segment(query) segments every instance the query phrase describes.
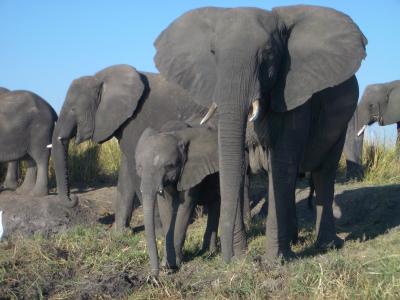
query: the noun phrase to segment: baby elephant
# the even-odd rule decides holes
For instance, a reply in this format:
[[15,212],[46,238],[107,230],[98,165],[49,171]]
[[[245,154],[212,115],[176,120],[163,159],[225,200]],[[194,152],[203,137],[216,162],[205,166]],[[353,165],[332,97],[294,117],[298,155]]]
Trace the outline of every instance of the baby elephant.
[[218,156],[217,129],[209,127],[193,127],[183,122],[168,123],[158,132],[150,128],[146,129],[141,136],[137,145],[135,156],[138,175],[141,177],[141,190],[143,202],[145,229],[148,248],[153,275],[157,276],[159,272],[159,265],[156,242],[154,218],[156,198],[165,238],[164,256],[162,266],[174,269],[178,267],[182,260],[182,249],[191,215],[197,204],[203,204],[208,212],[208,220],[203,242],[203,250],[215,250],[218,225],[220,204],[218,170]]
[[0,162],[9,162],[7,175],[3,187],[12,189],[16,188],[17,160],[23,159],[27,159],[27,169],[25,179],[22,185],[18,190],[20,193],[27,194],[34,196],[43,196],[48,194],[48,166],[50,151],[48,148],[51,141],[54,125],[57,119],[56,113],[48,103],[36,94],[28,91],[10,91],[0,87]]

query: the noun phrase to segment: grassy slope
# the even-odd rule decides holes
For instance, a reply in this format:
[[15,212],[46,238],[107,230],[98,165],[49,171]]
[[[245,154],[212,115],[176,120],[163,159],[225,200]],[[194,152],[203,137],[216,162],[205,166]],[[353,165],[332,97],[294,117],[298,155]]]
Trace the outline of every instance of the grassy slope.
[[[119,297],[129,294],[131,299],[189,298],[193,297],[216,298],[244,298],[261,299],[267,295],[282,298],[361,298],[400,298],[400,229],[395,229],[370,241],[349,241],[344,249],[323,254],[312,248],[313,236],[311,231],[302,230],[300,236],[302,243],[295,248],[297,253],[303,258],[283,266],[272,267],[264,264],[260,258],[263,252],[265,239],[262,234],[258,234],[251,239],[246,257],[228,266],[221,262],[220,255],[199,254],[201,247],[200,242],[205,222],[201,218],[189,231],[185,249],[186,256],[189,260],[177,274],[162,276],[159,282],[150,281],[145,275],[148,269],[147,257],[143,233],[133,236],[117,235],[103,227],[85,228],[79,227],[46,240],[38,236],[31,239],[16,238],[10,241],[0,244],[0,295],[31,298],[36,297],[49,297],[57,299],[100,296]],[[252,230],[259,233],[261,222],[253,225]]]
[[[78,227],[47,240],[39,236],[28,239],[16,238],[0,244],[0,295],[28,299],[39,297],[58,299],[71,299],[93,297],[114,298],[126,296],[133,299],[162,298],[243,298],[260,299],[268,296],[280,298],[313,298],[317,299],[334,298],[382,298],[400,299],[400,230],[395,228],[384,234],[374,235],[370,240],[354,239],[347,242],[344,249],[320,253],[312,247],[314,235],[310,226],[303,226],[300,235],[301,244],[295,247],[300,259],[283,266],[270,267],[260,260],[264,247],[263,224],[261,220],[250,227],[249,250],[245,258],[227,266],[221,260],[219,255],[201,254],[199,250],[205,219],[199,219],[190,228],[185,247],[187,262],[177,274],[161,276],[160,281],[155,282],[147,278],[148,262],[143,232],[136,235],[116,235],[106,227],[98,225],[92,228]],[[106,180],[115,180],[118,161],[115,140],[100,147],[86,145],[71,150],[74,154],[71,163],[73,181],[91,180],[95,174]],[[366,184],[399,184],[400,165],[395,151],[378,144],[365,146],[364,164],[366,168]],[[377,197],[381,199],[384,194],[381,190]]]

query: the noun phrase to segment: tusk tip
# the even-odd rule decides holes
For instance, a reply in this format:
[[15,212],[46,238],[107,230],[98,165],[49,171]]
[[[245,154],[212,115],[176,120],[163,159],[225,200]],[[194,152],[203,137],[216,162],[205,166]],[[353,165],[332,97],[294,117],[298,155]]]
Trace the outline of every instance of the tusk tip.
[[365,125],[358,131],[357,135],[358,137],[363,134],[365,130],[367,127],[367,125]]
[[52,144],[48,144],[46,147],[46,148],[51,149],[52,148]]

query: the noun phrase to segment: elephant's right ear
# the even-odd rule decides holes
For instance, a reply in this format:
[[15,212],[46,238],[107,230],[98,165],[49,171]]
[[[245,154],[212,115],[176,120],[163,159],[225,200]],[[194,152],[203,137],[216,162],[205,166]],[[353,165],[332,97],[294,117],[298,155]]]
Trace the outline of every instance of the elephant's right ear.
[[216,75],[215,60],[212,47],[215,37],[214,30],[216,21],[218,17],[225,9],[219,8],[208,7],[190,11],[184,14],[167,27],[159,36],[156,40],[154,44],[157,50],[155,58],[155,63],[160,72],[167,80],[178,84],[188,91],[191,97],[199,104],[207,107],[211,104],[216,80]]
[[217,132],[207,128],[202,128],[203,132],[199,131],[195,138],[191,138],[189,143],[186,143],[187,150],[186,159],[181,175],[178,181],[177,187],[178,191],[186,191],[198,184],[207,176],[219,172],[218,142]]
[[303,104],[315,93],[324,89],[338,85],[353,76],[359,68],[362,60],[366,57],[365,47],[368,41],[350,17],[333,9],[314,6],[299,5],[275,8],[274,10],[283,22],[287,30],[288,36],[286,56],[283,56],[283,64],[281,68],[281,76],[273,93],[272,110],[282,112],[293,109]]
[[99,105],[95,117],[95,127],[93,137],[94,142],[102,142],[110,138],[117,129],[129,118],[133,115],[143,94],[145,87],[140,75],[136,70],[136,69],[128,65],[115,65],[107,68],[95,74],[96,78],[103,82]]

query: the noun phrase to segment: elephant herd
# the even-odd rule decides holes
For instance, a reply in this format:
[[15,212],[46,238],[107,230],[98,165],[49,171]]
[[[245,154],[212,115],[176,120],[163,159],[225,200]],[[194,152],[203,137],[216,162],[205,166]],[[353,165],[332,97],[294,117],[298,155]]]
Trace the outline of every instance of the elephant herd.
[[59,118],[47,102],[32,92],[0,90],[0,161],[9,163],[3,189],[17,189],[17,160],[28,160],[26,177],[18,192],[42,197],[48,193],[47,174],[50,149],[54,165],[59,203],[72,209],[79,203],[78,198],[70,194],[68,175],[68,143],[74,137],[76,145],[88,139],[100,144],[115,136],[119,142],[121,159],[115,203],[115,228],[120,231],[129,226],[136,197],[143,204],[145,231],[152,272],[156,276],[160,270],[155,231],[155,211],[158,207],[165,239],[162,266],[176,269],[182,261],[182,248],[192,212],[197,204],[207,207],[208,219],[203,244],[204,250],[216,251],[218,228],[220,236],[222,257],[227,262],[243,253],[247,247],[244,222],[248,169],[255,171],[262,169],[268,172],[268,214],[266,222],[266,246],[265,259],[271,263],[294,258],[290,243],[297,234],[295,195],[298,173],[310,172],[316,194],[316,246],[323,249],[341,247],[343,242],[336,234],[332,208],[336,170],[343,150],[346,157],[349,177],[362,177],[361,156],[362,138],[365,127],[375,122],[384,125],[400,122],[400,81],[371,85],[366,88],[358,107],[359,89],[355,74],[366,56],[367,39],[349,16],[329,8],[300,5],[274,8],[270,11],[254,8],[199,8],[185,13],[169,25],[157,38],[155,61],[159,74],[140,71],[129,65],[110,66],[93,75],[77,78],[70,84]]

